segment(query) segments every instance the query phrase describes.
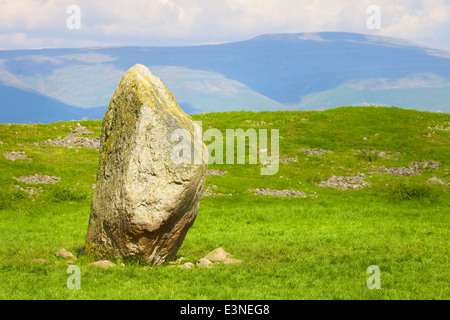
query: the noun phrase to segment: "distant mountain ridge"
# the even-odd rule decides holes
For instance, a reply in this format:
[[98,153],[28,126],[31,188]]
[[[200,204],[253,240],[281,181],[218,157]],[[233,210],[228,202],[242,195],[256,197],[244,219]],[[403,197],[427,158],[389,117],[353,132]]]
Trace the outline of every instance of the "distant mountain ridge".
[[417,45],[401,39],[361,34],[334,32],[282,34],[262,35],[249,40],[222,44],[178,47],[130,47],[24,50],[0,51],[1,116],[0,122],[44,122],[88,118],[101,118],[124,72],[137,62],[149,67],[152,73],[161,78],[186,112],[193,113],[240,110],[320,110],[347,105],[383,105],[422,110],[450,112],[450,52]]

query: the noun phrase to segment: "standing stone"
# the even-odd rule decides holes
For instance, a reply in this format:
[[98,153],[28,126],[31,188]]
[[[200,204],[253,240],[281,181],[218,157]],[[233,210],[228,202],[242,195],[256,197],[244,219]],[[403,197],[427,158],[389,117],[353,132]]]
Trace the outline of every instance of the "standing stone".
[[[145,66],[137,64],[125,73],[112,98],[102,124],[100,152],[96,186],[91,205],[91,212],[85,248],[86,253],[98,259],[121,260],[137,260],[154,265],[163,263],[166,258],[175,256],[197,215],[206,177],[208,153],[202,141],[201,127],[179,108],[173,96],[160,79],[152,74]],[[176,129],[183,129],[189,143],[193,161],[179,163],[172,160],[172,154],[180,142],[172,137]]]

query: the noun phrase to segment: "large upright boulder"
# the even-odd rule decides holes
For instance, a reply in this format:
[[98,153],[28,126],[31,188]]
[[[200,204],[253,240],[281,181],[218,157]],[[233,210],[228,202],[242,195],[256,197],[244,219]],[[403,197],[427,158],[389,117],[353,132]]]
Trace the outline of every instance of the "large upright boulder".
[[[85,252],[98,259],[137,260],[152,264],[161,264],[169,256],[175,256],[197,215],[206,176],[208,154],[202,140],[201,128],[193,119],[179,108],[172,94],[158,77],[154,76],[145,66],[137,64],[125,73],[111,100],[109,107],[103,119],[96,189],[92,199],[90,220],[86,241]],[[180,145],[173,135],[176,130],[183,130],[191,147],[192,159],[200,159],[197,163],[173,161],[173,153]]]

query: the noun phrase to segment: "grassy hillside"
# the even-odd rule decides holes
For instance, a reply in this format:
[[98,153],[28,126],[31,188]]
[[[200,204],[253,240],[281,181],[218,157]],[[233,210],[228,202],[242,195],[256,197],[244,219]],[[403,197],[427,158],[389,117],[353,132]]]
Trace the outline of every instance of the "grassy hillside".
[[[210,269],[200,268],[184,270],[168,262],[164,266],[152,267],[131,264],[105,269],[91,266],[88,257],[81,255],[75,263],[81,270],[81,290],[69,290],[66,285],[68,264],[53,254],[62,247],[76,254],[84,245],[97,166],[98,151],[90,148],[70,148],[43,144],[46,140],[65,136],[77,127],[77,122],[63,122],[48,124],[0,125],[0,154],[20,150],[28,159],[10,160],[0,156],[0,299],[450,299],[449,245],[450,205],[449,199],[450,115],[392,108],[367,108],[344,107],[325,111],[293,112],[242,112],[195,114],[194,119],[202,122],[204,131],[211,127],[220,129],[224,136],[226,129],[279,129],[281,161],[277,175],[260,176],[261,164],[229,165],[212,165],[208,168],[219,170],[223,175],[208,175],[205,188],[212,194],[203,197],[197,218],[177,255],[194,263],[210,251],[220,246],[245,263],[240,265],[217,265]],[[29,184],[13,178],[35,174],[55,176],[61,179],[54,184]],[[370,275],[365,271],[372,265],[379,265],[381,272],[381,290],[369,290],[365,284]],[[258,189],[301,191],[306,197],[260,195],[254,192]],[[353,177],[355,189],[341,189],[323,185],[346,180],[332,176]],[[83,137],[100,136],[101,121],[78,122],[94,133]],[[330,152],[317,155],[299,149],[322,149]],[[47,263],[31,262],[38,258],[47,259]]]

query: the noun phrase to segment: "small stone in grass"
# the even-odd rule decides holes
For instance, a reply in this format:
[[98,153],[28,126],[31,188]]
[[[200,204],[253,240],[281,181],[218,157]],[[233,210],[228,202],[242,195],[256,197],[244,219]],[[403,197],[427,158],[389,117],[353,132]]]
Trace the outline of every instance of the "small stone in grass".
[[179,268],[184,269],[190,269],[195,267],[195,265],[194,264],[190,262],[188,262],[184,263],[185,264],[179,266]]
[[101,261],[97,261],[90,264],[93,266],[96,266],[101,267],[107,269],[107,268],[115,266],[115,264],[108,260],[99,260]]
[[75,259],[75,258],[72,253],[63,248],[55,252],[55,256],[56,256],[60,257],[64,259],[68,259],[70,258]]
[[211,267],[209,266],[213,263],[211,261],[205,258],[201,258],[197,263],[197,267]]
[[230,256],[230,254],[225,252],[223,248],[221,247],[219,247],[208,253],[204,258],[205,258],[212,262],[219,262],[224,260]]
[[34,259],[30,261],[32,262],[47,263],[49,263],[49,260],[45,259]]

